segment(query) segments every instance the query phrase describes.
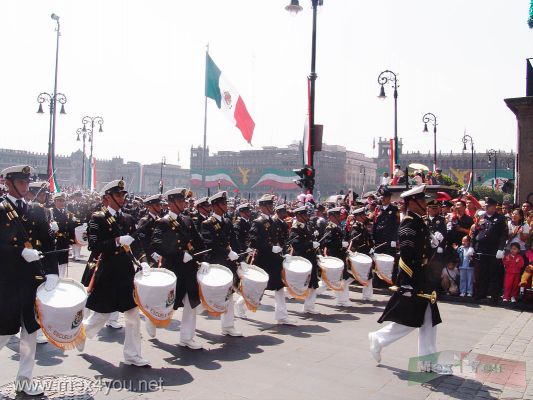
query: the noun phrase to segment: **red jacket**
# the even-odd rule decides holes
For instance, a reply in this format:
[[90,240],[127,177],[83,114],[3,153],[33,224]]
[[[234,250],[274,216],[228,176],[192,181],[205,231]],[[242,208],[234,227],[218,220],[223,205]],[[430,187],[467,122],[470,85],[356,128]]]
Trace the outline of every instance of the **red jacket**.
[[514,273],[519,274],[524,264],[524,258],[519,254],[518,253],[515,257],[511,254],[507,254],[504,258],[503,260],[503,264],[505,269],[507,273]]

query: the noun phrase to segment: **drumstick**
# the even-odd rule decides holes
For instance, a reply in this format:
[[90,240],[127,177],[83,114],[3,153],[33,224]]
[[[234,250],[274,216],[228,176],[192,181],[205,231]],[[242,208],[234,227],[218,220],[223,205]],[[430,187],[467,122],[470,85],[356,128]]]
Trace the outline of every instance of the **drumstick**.
[[59,253],[69,252],[69,248],[65,249],[54,250],[46,252],[42,252],[43,257],[44,256],[49,255],[61,254]]
[[206,249],[208,250],[201,251],[193,254],[192,256],[195,257],[200,255],[205,254],[212,251],[212,249]]
[[255,249],[251,249],[242,253],[237,254],[239,257],[244,255],[246,254],[253,253],[251,252],[255,251]]

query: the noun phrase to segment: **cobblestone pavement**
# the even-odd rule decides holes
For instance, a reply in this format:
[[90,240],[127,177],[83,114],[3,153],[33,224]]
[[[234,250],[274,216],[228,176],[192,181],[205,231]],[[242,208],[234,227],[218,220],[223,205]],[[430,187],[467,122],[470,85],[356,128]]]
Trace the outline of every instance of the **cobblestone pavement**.
[[[337,308],[331,291],[317,299],[317,308],[323,314],[315,316],[301,314],[302,302],[288,299],[288,311],[297,321],[297,327],[275,326],[273,319],[273,297],[271,293],[265,294],[262,306],[246,320],[236,320],[236,326],[245,333],[244,339],[221,336],[219,319],[200,314],[197,324],[198,339],[205,344],[205,350],[195,351],[178,347],[180,311],[176,312],[170,327],[159,330],[155,339],[148,339],[143,326],[142,355],[151,361],[152,368],[136,368],[122,364],[123,329],[103,328],[95,339],[88,341],[84,353],[74,350],[61,352],[49,344],[38,345],[35,377],[62,376],[58,381],[65,382],[69,379],[92,382],[98,390],[94,396],[96,400],[135,399],[265,399],[288,398],[292,400],[329,399],[423,399],[456,398],[532,398],[533,388],[525,384],[525,373],[531,381],[531,363],[527,363],[520,380],[520,361],[531,361],[533,350],[530,340],[533,333],[531,314],[487,305],[442,302],[439,306],[444,323],[438,326],[438,349],[471,355],[478,352],[478,360],[498,364],[506,363],[514,368],[512,374],[500,373],[439,377],[423,384],[412,384],[418,377],[426,378],[428,374],[409,372],[409,359],[417,354],[417,334],[411,334],[383,350],[383,363],[377,366],[368,350],[367,333],[380,327],[377,321],[388,299],[388,293],[379,291],[372,302],[362,302],[360,290],[356,287],[350,294],[352,307]],[[18,339],[14,336],[9,345],[0,351],[0,399],[12,397],[2,397],[2,388],[12,382],[18,367]],[[72,263],[68,274],[78,281],[84,269],[84,263]],[[45,398],[62,399],[70,398],[50,389]]]
[[489,365],[497,368],[481,369],[476,373],[471,373],[470,377],[456,376],[440,377],[425,386],[434,392],[427,397],[431,400],[446,399],[533,399],[533,313],[508,310],[496,324],[471,350],[472,355],[482,364]]

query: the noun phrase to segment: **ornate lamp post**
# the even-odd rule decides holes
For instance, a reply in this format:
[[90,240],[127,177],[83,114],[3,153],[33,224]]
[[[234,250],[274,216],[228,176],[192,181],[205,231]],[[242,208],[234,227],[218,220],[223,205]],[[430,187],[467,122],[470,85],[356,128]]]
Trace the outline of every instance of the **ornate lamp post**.
[[160,180],[159,184],[160,190],[160,194],[163,194],[163,166],[166,165],[166,157],[163,156],[161,161],[160,176]]
[[437,139],[437,120],[436,116],[432,113],[426,113],[423,117],[422,122],[423,120],[424,126],[423,131],[424,133],[428,133],[428,123],[431,123],[433,125],[434,141],[434,154],[433,171],[435,171],[437,167],[437,147],[436,143]]
[[474,187],[474,181],[475,183],[474,174],[474,147],[473,138],[465,132],[462,139],[463,145],[463,151],[467,151],[467,142],[470,141],[471,157],[471,186],[470,191],[472,191]]
[[[86,116],[82,118],[83,129],[82,127],[82,132],[87,132],[89,129],[91,132],[89,139],[90,145],[90,152],[89,163],[91,172],[89,175],[89,182],[91,179],[92,171],[93,149],[95,126],[97,123],[99,126],[98,132],[103,132],[102,126],[104,122],[103,118],[98,116],[96,117]],[[90,188],[90,183],[89,186]]]
[[394,90],[393,96],[394,98],[394,157],[395,163],[399,163],[398,145],[397,122],[397,112],[398,84],[397,74],[389,70],[385,70],[379,74],[378,78],[378,82],[381,86],[380,91],[378,98],[384,100],[386,97],[385,90],[384,86],[390,82]]
[[93,136],[93,132],[91,128],[88,129],[78,128],[76,132],[77,136],[77,141],[78,141],[82,140],[83,144],[82,149],[83,149],[82,168],[81,183],[81,187],[84,188],[85,186],[85,165],[86,153],[85,149],[86,149],[85,143],[87,138],[92,143]]
[[492,163],[492,159],[494,159],[494,164],[493,162],[494,168],[494,174],[493,189],[496,190],[497,180],[497,161],[498,163],[497,157],[498,153],[497,151],[493,149],[488,149],[490,150],[487,150],[488,161],[489,165]]

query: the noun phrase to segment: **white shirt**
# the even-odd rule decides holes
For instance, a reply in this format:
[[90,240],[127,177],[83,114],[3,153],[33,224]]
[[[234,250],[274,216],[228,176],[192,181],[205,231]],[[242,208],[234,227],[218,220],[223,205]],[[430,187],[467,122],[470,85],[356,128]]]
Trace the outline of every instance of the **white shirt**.
[[220,222],[222,221],[222,217],[219,215],[215,213],[214,213],[211,215]]
[[17,202],[18,200],[22,200],[23,204],[26,204],[26,202],[24,198],[22,198],[18,199],[13,196],[9,194],[7,194],[7,198],[14,204],[17,205]]
[[[509,247],[511,243],[517,243],[520,245],[520,249],[521,251],[525,251],[526,250],[526,246],[525,242],[521,240],[520,235],[520,231],[519,233],[515,235],[512,239],[508,240],[507,245],[507,247]],[[524,234],[529,234],[530,232],[530,228],[528,224],[524,222],[521,226],[521,233]],[[510,221],[509,220],[508,225],[509,233],[513,232],[513,230],[517,227]]]

